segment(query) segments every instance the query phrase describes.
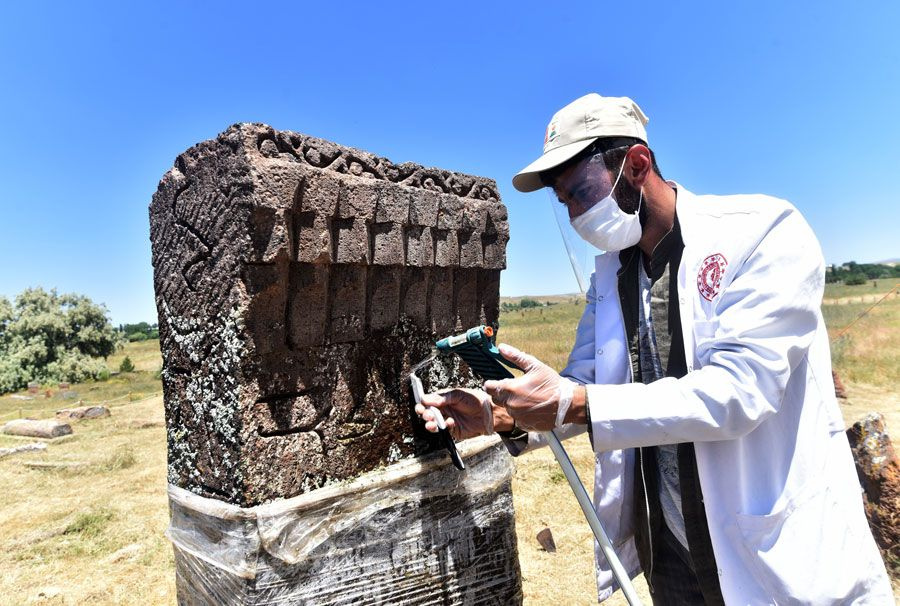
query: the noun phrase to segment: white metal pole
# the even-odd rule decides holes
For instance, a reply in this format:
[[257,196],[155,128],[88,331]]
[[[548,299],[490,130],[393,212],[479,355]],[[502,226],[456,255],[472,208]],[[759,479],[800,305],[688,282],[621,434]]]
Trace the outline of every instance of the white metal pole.
[[602,526],[591,500],[579,478],[573,465],[556,434],[552,431],[542,432],[563,471],[596,538],[609,564],[615,578],[618,582],[630,606],[640,606],[641,604],[629,577],[616,554],[609,538]]

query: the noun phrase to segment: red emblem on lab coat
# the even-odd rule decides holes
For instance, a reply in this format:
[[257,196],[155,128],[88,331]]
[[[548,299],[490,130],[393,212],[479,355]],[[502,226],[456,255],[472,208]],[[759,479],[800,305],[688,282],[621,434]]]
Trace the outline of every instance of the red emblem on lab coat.
[[717,253],[704,258],[697,276],[697,285],[701,296],[710,301],[719,293],[722,279],[727,265],[727,261],[721,254]]

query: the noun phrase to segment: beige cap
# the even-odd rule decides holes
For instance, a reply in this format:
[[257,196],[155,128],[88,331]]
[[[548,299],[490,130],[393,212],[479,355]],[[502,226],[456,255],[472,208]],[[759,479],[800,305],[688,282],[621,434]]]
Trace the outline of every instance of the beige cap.
[[552,117],[546,131],[542,156],[530,164],[513,177],[513,186],[521,192],[530,192],[543,188],[539,174],[569,160],[601,137],[635,137],[647,143],[645,126],[649,120],[636,103],[628,97],[604,97],[593,92],[577,99],[561,109]]

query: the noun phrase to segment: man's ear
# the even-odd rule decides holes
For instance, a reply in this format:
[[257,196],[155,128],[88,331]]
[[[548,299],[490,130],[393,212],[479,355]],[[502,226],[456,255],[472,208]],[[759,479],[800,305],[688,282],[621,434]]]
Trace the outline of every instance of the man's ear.
[[626,159],[624,175],[630,184],[636,189],[640,189],[646,182],[652,171],[652,160],[650,151],[648,147],[642,144],[635,144],[630,148],[626,154]]

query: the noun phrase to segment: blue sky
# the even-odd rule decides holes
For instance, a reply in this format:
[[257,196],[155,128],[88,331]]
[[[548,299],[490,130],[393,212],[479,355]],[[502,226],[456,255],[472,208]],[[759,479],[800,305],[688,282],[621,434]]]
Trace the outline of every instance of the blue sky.
[[817,233],[828,262],[870,262],[900,256],[897,175],[900,170],[900,41],[900,5],[895,2],[642,2],[575,2],[333,3],[310,7],[303,3],[124,2],[5,2],[0,11],[0,260],[0,294],[11,297],[30,285],[79,292],[106,304],[115,323],[155,319],[147,208],[158,181],[180,152],[240,121],[257,121],[359,147],[397,161],[409,161],[496,178],[510,212],[511,237],[501,291],[506,295],[572,292],[577,289],[545,194],[520,195],[510,184],[511,175],[539,155],[546,123],[558,108],[586,92],[632,96],[649,116],[648,134],[664,174],[698,193],[767,193],[787,198],[800,208]]

